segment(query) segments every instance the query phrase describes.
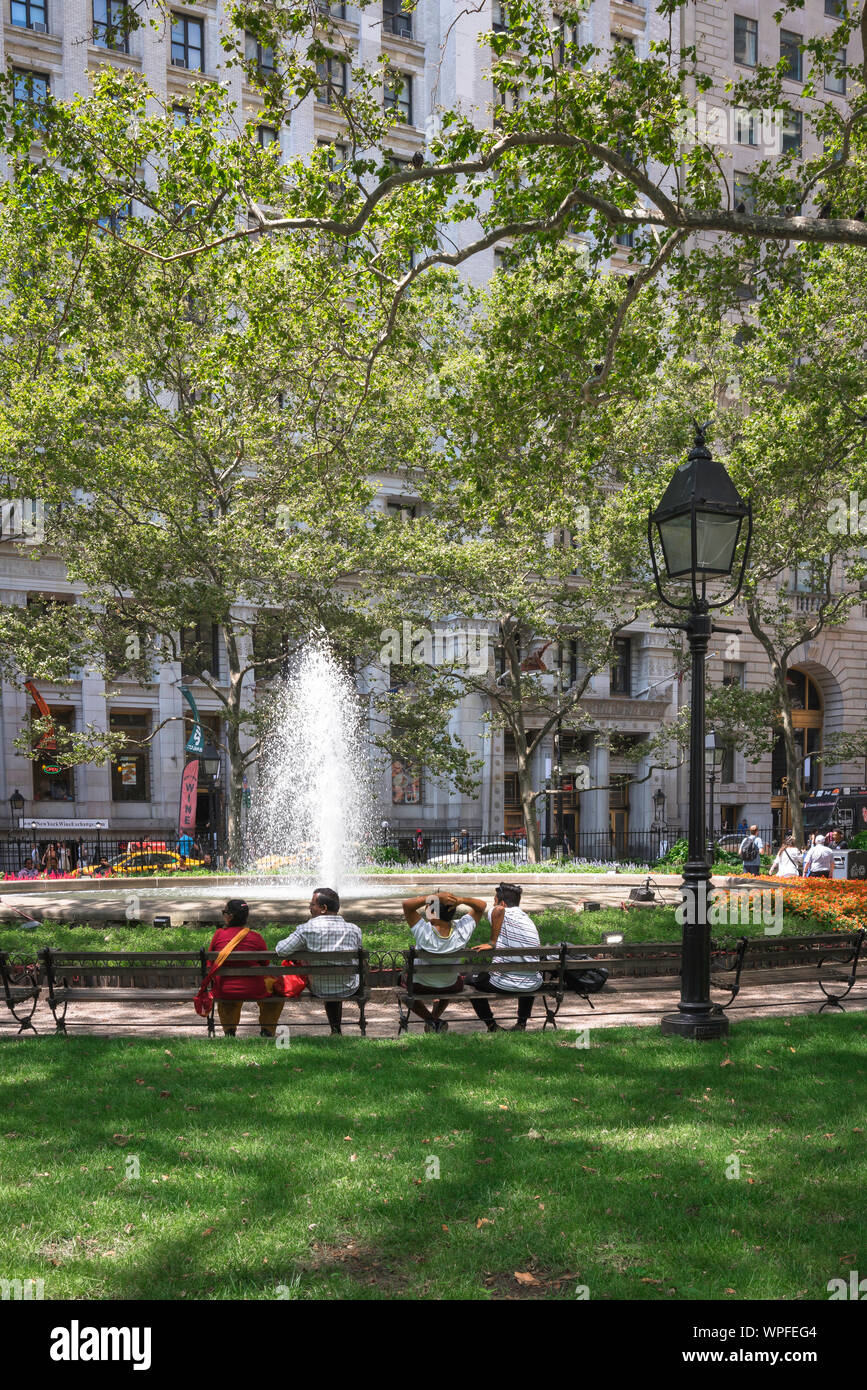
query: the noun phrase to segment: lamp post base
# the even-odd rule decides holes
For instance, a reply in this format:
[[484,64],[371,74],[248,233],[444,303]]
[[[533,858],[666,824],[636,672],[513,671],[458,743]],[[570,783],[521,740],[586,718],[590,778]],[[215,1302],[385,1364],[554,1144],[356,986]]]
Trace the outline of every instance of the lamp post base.
[[697,1041],[713,1040],[729,1036],[730,1031],[729,1018],[723,1013],[708,1013],[692,1014],[684,1012],[679,1012],[662,1017],[661,1032],[665,1035],[679,1036]]

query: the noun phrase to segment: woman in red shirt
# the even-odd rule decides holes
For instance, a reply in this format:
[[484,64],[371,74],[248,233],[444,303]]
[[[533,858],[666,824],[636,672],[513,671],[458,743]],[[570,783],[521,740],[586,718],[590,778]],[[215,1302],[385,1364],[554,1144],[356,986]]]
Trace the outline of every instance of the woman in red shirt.
[[[260,1030],[260,1036],[274,1036],[284,1002],[282,995],[269,994],[265,976],[247,975],[235,977],[221,974],[214,978],[212,984],[218,1015],[225,1035],[235,1036],[244,1000],[258,1001]],[[215,932],[209,947],[210,952],[220,952],[248,921],[249,907],[243,900],[229,900],[223,910],[224,926]],[[259,951],[267,953],[268,947],[261,935],[251,929],[233,950],[227,965],[241,952]],[[259,964],[267,966],[267,954],[264,959],[242,962],[246,965]]]

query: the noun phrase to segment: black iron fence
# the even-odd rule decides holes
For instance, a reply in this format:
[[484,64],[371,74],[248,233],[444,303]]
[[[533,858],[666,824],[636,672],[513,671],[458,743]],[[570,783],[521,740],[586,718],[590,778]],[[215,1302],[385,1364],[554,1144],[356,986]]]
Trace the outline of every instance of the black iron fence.
[[225,866],[225,846],[213,838],[202,835],[192,837],[192,842],[179,840],[177,836],[120,837],[92,832],[86,837],[70,836],[58,833],[53,836],[40,832],[37,839],[19,834],[0,842],[0,873],[27,876],[77,871],[119,871],[159,873],[177,871],[185,864],[195,868],[202,864],[217,869]]
[[[523,835],[484,835],[474,832],[433,828],[411,833],[396,831],[381,834],[372,855],[373,862],[383,867],[405,865],[472,865],[480,867],[511,861],[522,863],[528,862],[526,840]],[[679,828],[673,827],[615,833],[610,831],[580,832],[575,841],[543,836],[541,850],[542,861],[560,860],[591,863],[629,862],[643,865],[658,862],[681,835]]]
[[[480,832],[424,828],[415,834],[392,830],[381,834],[372,858],[382,866],[430,864],[483,866],[513,860],[520,863],[528,862],[526,838],[521,834],[483,836]],[[574,839],[567,836],[560,841],[553,837],[542,837],[541,854],[543,861],[562,860],[572,863],[633,863],[641,866],[654,864],[665,857],[675,844],[685,838],[686,831],[675,824],[642,830],[616,831],[581,831]],[[717,854],[731,854],[736,860],[738,847],[747,832],[720,828],[712,834]],[[772,828],[762,827],[757,831],[765,853],[779,846],[780,832]]]

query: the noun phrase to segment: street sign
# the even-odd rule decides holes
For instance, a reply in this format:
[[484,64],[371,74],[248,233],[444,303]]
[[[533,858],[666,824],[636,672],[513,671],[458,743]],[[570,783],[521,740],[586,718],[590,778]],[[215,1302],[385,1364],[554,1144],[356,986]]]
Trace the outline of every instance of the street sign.
[[19,829],[26,830],[62,830],[74,833],[84,830],[106,830],[110,827],[107,819],[67,818],[38,819],[19,817]]

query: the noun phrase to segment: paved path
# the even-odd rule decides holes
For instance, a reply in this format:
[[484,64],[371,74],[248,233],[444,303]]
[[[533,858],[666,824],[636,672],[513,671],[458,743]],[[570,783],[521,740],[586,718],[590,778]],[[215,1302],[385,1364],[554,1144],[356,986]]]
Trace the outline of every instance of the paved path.
[[[559,1029],[599,1028],[626,1025],[655,1026],[662,1014],[675,1010],[680,986],[676,976],[615,980],[600,994],[593,996],[593,1010],[579,997],[568,993],[558,1016]],[[205,1022],[196,1017],[191,1004],[114,1004],[97,1001],[91,1004],[76,1001],[68,1006],[67,1025],[69,1035],[144,1037],[197,1036],[207,1041]],[[733,1027],[742,1019],[816,1013],[823,998],[815,982],[815,969],[745,972],[736,1005],[728,1011]],[[306,997],[286,1004],[281,1021],[297,1037],[324,1036],[329,1032],[321,1004]],[[368,1008],[368,1037],[382,1039],[397,1038],[397,1007],[393,990],[375,991]],[[482,1026],[467,1004],[454,1003],[447,1013],[450,1033],[478,1032]],[[33,1020],[40,1036],[54,1034],[54,1023],[47,1005],[40,1002]],[[257,1011],[250,1003],[244,1009],[239,1036],[258,1037]],[[515,1001],[492,1002],[495,1015],[504,1026],[511,1026],[515,1017]],[[867,983],[858,986],[846,1002],[847,1011],[867,1011]],[[15,1036],[18,1027],[1,1004],[0,1037]],[[348,1002],[344,1011],[344,1028],[350,1039],[359,1035],[353,1021],[358,1011]],[[529,1029],[541,1029],[544,1014],[538,1002]],[[422,1020],[412,1019],[412,1032],[423,1030]],[[38,1043],[32,1033],[21,1036]]]
[[[220,910],[229,896],[246,896],[252,923],[297,923],[308,918],[307,899],[270,893],[267,885],[197,886],[195,891],[178,884],[157,890],[143,883],[123,887],[82,889],[72,884],[41,892],[11,890],[11,886],[0,893],[0,920],[14,921],[22,913],[43,921],[151,921],[155,915],[170,916],[173,925],[221,922]],[[404,885],[383,883],[344,895],[341,912],[349,920],[364,922],[401,918],[401,898],[442,886],[493,902],[493,882],[462,877],[457,880],[426,880]],[[605,874],[592,881],[559,878],[555,882],[528,883],[524,888],[522,906],[531,913],[547,908],[574,908],[590,900],[606,906],[619,907],[639,879]],[[662,883],[656,896],[674,904],[678,899],[677,881]]]

